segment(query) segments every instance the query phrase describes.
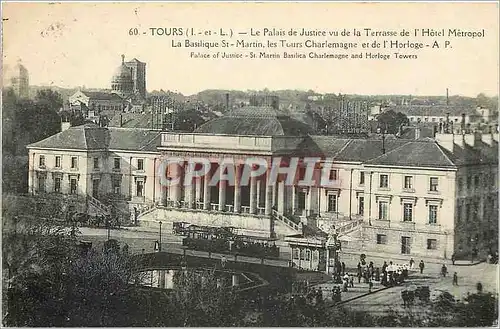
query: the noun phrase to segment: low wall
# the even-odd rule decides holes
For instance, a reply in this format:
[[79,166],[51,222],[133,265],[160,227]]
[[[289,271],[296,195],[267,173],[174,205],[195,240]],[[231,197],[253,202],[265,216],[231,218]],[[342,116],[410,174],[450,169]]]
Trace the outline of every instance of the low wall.
[[242,214],[235,214],[203,211],[199,210],[177,209],[158,208],[139,218],[139,225],[147,227],[157,227],[159,221],[162,221],[163,228],[173,230],[173,222],[187,222],[195,225],[221,227],[235,227],[239,229],[238,234],[267,237],[271,236],[271,218],[267,216],[254,216]]

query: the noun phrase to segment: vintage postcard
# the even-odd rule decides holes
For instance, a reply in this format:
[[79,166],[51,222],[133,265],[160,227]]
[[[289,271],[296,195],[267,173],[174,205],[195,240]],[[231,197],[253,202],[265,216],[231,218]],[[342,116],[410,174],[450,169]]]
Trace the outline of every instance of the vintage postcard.
[[171,2],[3,2],[2,7],[2,325],[10,327],[272,327],[373,327],[498,326],[498,146],[499,32],[498,2],[401,3]]

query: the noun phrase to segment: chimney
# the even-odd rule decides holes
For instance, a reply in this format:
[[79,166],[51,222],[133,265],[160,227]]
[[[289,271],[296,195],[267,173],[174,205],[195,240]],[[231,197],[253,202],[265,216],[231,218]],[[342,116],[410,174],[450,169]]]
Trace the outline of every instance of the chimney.
[[[439,133],[435,135],[435,139],[438,144],[449,151],[452,152],[454,151],[455,137],[455,135],[451,134],[441,134]],[[456,136],[459,137],[455,139],[462,139],[461,138],[461,136]]]
[[61,131],[64,131],[70,128],[71,126],[70,122],[64,121],[62,122],[61,123]]
[[449,106],[449,91],[447,87],[446,90],[446,105]]
[[493,134],[491,133],[483,133],[481,137],[482,142],[490,146],[493,146]]
[[474,133],[470,133],[464,134],[464,142],[468,145],[472,147],[476,146],[478,141],[481,141],[482,138],[481,137],[482,134],[478,132],[472,132]]
[[121,55],[122,63],[123,64],[124,64],[124,60],[125,56],[124,54]]
[[420,139],[421,133],[421,131],[419,127],[416,127],[415,130],[415,140],[416,140]]

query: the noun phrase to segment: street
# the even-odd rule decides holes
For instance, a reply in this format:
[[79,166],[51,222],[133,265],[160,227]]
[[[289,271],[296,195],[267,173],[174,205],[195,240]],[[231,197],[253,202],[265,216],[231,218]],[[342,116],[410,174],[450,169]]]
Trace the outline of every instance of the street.
[[[457,300],[466,297],[467,293],[476,293],[476,283],[481,282],[483,286],[483,291],[497,293],[498,265],[482,263],[480,264],[468,266],[448,266],[448,274],[445,278],[441,277],[438,270],[434,271],[434,269],[426,271],[422,274],[418,273],[410,276],[403,286],[399,286],[377,292],[346,303],[346,306],[358,310],[366,311],[372,314],[387,314],[390,310],[400,312],[404,311],[401,293],[405,288],[412,285],[419,286],[429,286],[431,291],[431,299],[443,291],[450,292]],[[453,286],[452,278],[454,272],[457,272],[458,278],[458,286]],[[422,307],[416,306],[412,309],[418,312]]]

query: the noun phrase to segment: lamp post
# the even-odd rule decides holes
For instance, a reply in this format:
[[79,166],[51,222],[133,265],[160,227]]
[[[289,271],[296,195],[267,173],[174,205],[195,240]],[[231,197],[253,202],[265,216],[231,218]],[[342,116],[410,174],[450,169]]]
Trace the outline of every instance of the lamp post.
[[159,225],[159,245],[158,249],[160,253],[161,252],[162,246],[162,223],[160,220]]
[[110,238],[110,221],[108,216],[106,216],[106,220],[107,232],[107,239],[109,242]]

